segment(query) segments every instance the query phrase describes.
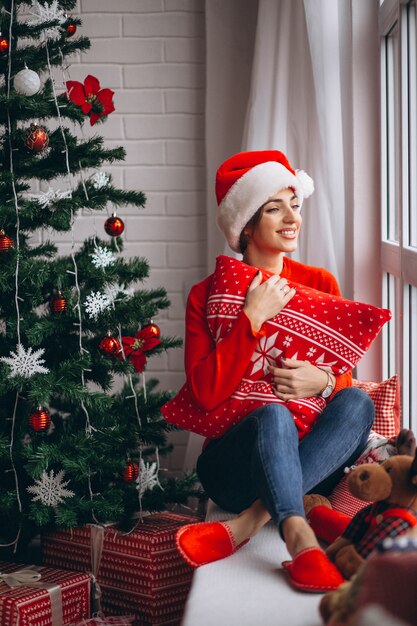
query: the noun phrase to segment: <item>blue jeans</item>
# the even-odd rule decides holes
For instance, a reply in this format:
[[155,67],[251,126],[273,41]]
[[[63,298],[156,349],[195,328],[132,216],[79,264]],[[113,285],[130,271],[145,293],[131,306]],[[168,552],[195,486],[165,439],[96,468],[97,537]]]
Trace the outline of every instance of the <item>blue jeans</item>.
[[209,443],[197,461],[197,474],[208,496],[223,509],[238,513],[249,507],[257,498],[261,499],[279,529],[283,519],[293,515],[304,516],[303,495],[310,492],[328,495],[341,478],[345,467],[352,465],[365,447],[374,418],[374,405],[369,396],[363,391],[352,386],[339,391],[328,404],[310,433],[300,442],[292,415],[285,406],[276,404],[267,405],[254,411],[227,432],[224,436]]

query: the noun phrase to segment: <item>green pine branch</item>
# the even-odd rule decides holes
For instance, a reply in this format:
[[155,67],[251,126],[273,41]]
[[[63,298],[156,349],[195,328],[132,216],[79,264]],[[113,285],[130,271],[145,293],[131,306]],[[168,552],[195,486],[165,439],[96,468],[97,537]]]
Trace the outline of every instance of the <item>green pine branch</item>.
[[[73,243],[71,254],[58,255],[55,233],[69,233],[80,212],[102,212],[103,226],[110,206],[123,210],[128,205],[142,209],[147,201],[143,191],[119,189],[110,176],[99,189],[95,174],[107,165],[125,160],[124,147],[109,148],[98,134],[81,140],[71,126],[89,124],[89,118],[66,96],[64,84],[56,83],[59,117],[51,81],[47,78],[38,94],[28,97],[14,91],[13,80],[8,91],[9,55],[0,56],[0,225],[14,242],[14,247],[0,251],[0,356],[10,357],[20,341],[25,350],[41,350],[42,361],[49,371],[26,376],[22,369],[13,377],[8,364],[0,361],[0,524],[2,539],[13,541],[20,526],[23,545],[37,532],[59,527],[66,528],[93,521],[130,523],[140,507],[155,512],[175,503],[184,504],[190,496],[201,497],[195,474],[173,479],[160,470],[160,484],[146,490],[139,503],[138,484],[124,482],[123,473],[128,458],[138,464],[164,458],[173,449],[166,436],[175,429],[162,418],[161,408],[172,396],[172,392],[161,391],[155,378],[148,379],[145,391],[142,378],[130,360],[102,353],[99,346],[108,331],[115,337],[133,336],[170,305],[165,289],[145,286],[151,270],[145,257],[123,257],[123,237],[107,238],[92,234],[81,245]],[[68,64],[71,55],[87,50],[91,44],[81,31],[82,23],[78,16],[70,16],[79,29],[77,37],[67,38],[64,27],[58,40],[41,43],[43,28],[56,25],[58,21],[35,25],[19,19],[19,11],[28,1],[14,0],[11,48],[12,77],[26,65],[44,78],[51,68]],[[61,472],[74,495],[52,507],[26,490],[47,472]],[[112,285],[120,286],[112,304],[94,318],[86,312],[86,300],[94,291],[103,293]],[[38,154],[25,145],[31,123],[44,124],[49,135],[49,146]],[[164,351],[181,345],[181,339],[164,335],[164,322],[161,318],[160,345],[146,352],[146,367]],[[114,262],[103,268],[94,266],[93,258],[99,246],[113,252]],[[33,418],[39,406],[49,412],[51,423],[40,431]],[[1,29],[8,34],[12,0],[4,0]],[[66,310],[54,313],[49,305],[59,289],[66,302]],[[75,0],[59,0],[59,7],[70,12],[76,5]],[[77,289],[74,271],[74,261],[77,269]],[[67,188],[70,172],[72,189]]]

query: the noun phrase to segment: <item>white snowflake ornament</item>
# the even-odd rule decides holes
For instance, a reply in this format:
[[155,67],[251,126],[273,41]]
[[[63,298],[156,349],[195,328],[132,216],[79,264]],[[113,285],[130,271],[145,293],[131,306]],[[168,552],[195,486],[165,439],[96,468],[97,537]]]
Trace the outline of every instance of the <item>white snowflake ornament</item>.
[[159,485],[158,474],[158,468],[156,462],[151,463],[146,463],[140,458],[139,467],[139,475],[136,481],[137,485],[136,489],[139,491],[139,495],[142,496],[147,490],[151,490],[157,485]]
[[46,2],[42,4],[36,0],[33,1],[32,7],[36,11],[30,13],[35,16],[28,24],[34,26],[44,23],[42,22],[58,21],[59,25],[52,26],[43,30],[40,37],[41,41],[54,40],[60,39],[63,33],[61,26],[64,24],[67,18],[63,9],[58,6],[58,0],[53,0],[50,5]]
[[44,469],[40,479],[36,479],[34,485],[27,487],[27,492],[34,494],[32,501],[39,501],[46,506],[54,507],[63,502],[65,498],[76,495],[74,492],[65,488],[69,483],[70,481],[63,482],[64,470],[59,471],[55,477],[53,469],[48,474]]
[[91,178],[93,186],[96,190],[98,190],[104,187],[109,183],[110,177],[109,175],[102,171],[98,171]]
[[65,191],[57,190],[53,190],[50,186],[47,191],[39,194],[32,194],[31,197],[36,200],[41,206],[43,208],[49,207],[52,202],[63,199],[71,197],[71,191],[67,190]]
[[97,246],[94,253],[91,256],[93,265],[97,268],[101,268],[103,269],[112,264],[116,261],[112,251],[105,247],[101,246]]
[[112,302],[105,293],[99,292],[92,292],[86,297],[85,308],[86,312],[91,319],[97,319],[100,313],[110,308]]
[[10,366],[11,370],[11,377],[20,376],[25,378],[29,378],[35,374],[40,373],[48,373],[49,369],[43,366],[44,359],[40,358],[44,351],[42,348],[33,352],[31,347],[26,351],[22,344],[18,344],[17,347],[16,352],[10,352],[11,357],[0,357],[0,360]]

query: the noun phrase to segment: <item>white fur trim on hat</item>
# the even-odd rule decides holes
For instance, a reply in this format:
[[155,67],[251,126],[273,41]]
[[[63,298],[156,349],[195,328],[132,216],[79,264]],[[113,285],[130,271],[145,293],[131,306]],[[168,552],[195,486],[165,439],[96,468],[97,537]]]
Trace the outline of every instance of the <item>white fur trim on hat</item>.
[[304,198],[309,197],[314,191],[314,182],[312,178],[303,170],[296,170],[296,175],[303,190]]
[[314,182],[303,170],[298,170],[295,176],[283,164],[273,161],[268,161],[255,166],[239,178],[230,188],[217,209],[217,224],[224,234],[231,249],[240,253],[239,242],[240,234],[247,223],[260,207],[277,192],[288,187],[294,188],[301,209],[304,198],[310,196],[314,189]]

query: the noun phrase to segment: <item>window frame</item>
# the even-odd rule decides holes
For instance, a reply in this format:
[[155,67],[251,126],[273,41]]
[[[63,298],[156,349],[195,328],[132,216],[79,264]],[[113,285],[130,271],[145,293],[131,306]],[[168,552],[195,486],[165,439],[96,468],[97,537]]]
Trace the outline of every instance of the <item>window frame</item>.
[[383,331],[383,372],[385,379],[395,373],[400,374],[402,397],[402,414],[404,426],[417,428],[417,391],[413,378],[417,381],[417,175],[417,149],[417,9],[416,0],[384,0],[380,7],[381,96],[381,267],[383,274],[383,304],[393,311],[393,320]]

